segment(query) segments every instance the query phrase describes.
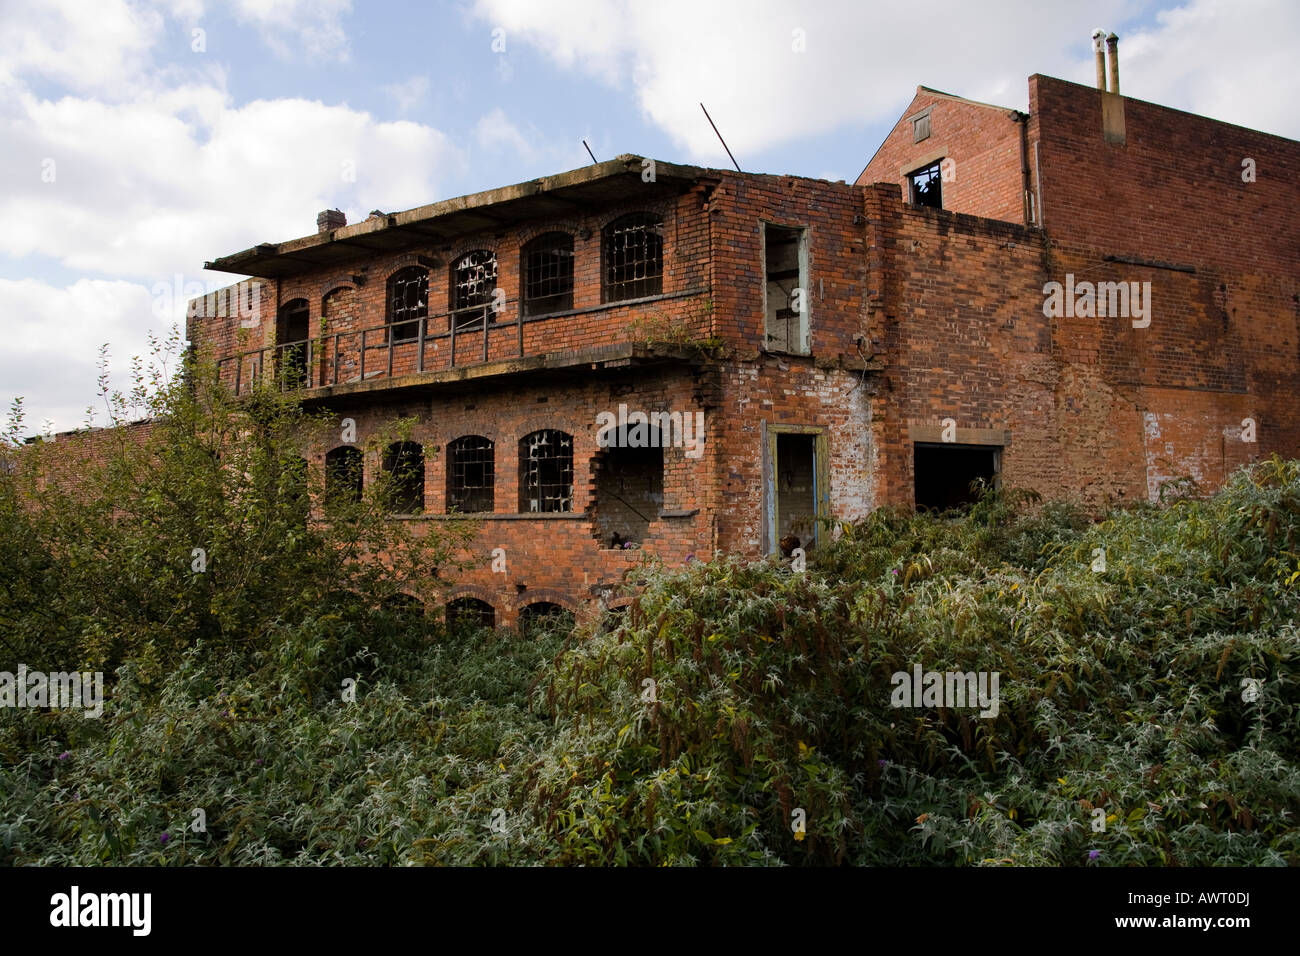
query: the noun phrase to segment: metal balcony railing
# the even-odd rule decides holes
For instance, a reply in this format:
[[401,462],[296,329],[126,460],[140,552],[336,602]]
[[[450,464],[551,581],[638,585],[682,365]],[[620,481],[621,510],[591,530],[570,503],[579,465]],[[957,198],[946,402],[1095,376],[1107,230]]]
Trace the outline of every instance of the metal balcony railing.
[[[443,312],[420,319],[365,328],[326,332],[314,338],[253,349],[217,360],[222,380],[239,395],[270,378],[286,391],[364,382],[376,378],[422,373],[525,357],[525,324],[542,323],[541,333],[528,332],[537,354],[549,350],[537,344],[547,341],[545,325],[552,322],[575,322],[587,317],[587,334],[605,345],[612,341],[589,327],[591,313],[608,313],[650,302],[707,295],[708,289],[695,288],[684,291],[537,316],[524,316],[517,300],[506,300],[498,310],[490,304]],[[434,324],[442,326],[442,331],[430,331]]]

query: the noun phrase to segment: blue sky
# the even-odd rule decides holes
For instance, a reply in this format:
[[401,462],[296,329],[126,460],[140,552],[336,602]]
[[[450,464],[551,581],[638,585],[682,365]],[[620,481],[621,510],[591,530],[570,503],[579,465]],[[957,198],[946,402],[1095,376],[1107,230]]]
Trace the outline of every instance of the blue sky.
[[314,233],[316,212],[337,205],[354,222],[376,208],[392,211],[586,165],[585,137],[599,160],[625,152],[706,165],[730,165],[697,104],[704,100],[744,170],[854,180],[920,84],[1015,108],[1027,109],[1026,77],[1035,71],[1091,84],[1090,31],[1097,26],[1121,35],[1121,81],[1125,94],[1300,139],[1300,77],[1293,60],[1300,43],[1300,5],[1291,0],[1147,0],[880,3],[857,0],[592,0],[443,0],[423,3],[299,0],[0,0],[0,323],[0,416],[15,395],[25,396],[27,433],[80,427],[95,396],[97,349],[108,342],[115,382],[124,386],[129,357],[182,318],[186,285],[227,283],[238,277],[203,272],[203,262],[256,244]]

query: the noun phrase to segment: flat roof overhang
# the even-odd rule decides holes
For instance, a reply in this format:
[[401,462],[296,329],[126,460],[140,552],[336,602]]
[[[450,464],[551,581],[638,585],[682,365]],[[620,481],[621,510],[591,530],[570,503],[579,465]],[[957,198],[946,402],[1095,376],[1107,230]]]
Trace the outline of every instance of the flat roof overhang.
[[623,154],[616,159],[519,184],[467,195],[367,220],[334,230],[280,243],[266,243],[205,263],[205,269],[261,278],[274,279],[354,263],[360,254],[378,255],[446,242],[465,234],[506,227],[517,222],[551,216],[571,216],[586,209],[639,196],[681,193],[700,183],[711,185],[718,181],[718,174],[702,168],[654,161],[654,182],[643,181],[644,157]]

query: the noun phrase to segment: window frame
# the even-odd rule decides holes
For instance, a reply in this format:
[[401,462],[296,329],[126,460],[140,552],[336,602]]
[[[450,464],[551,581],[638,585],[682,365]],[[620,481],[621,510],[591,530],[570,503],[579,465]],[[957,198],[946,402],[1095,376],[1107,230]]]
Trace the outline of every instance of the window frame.
[[[634,211],[620,216],[605,225],[601,235],[601,290],[602,304],[634,300],[663,294],[664,269],[664,218],[657,213],[646,211]],[[615,256],[614,244],[620,236],[628,236],[636,228],[642,235],[655,237],[658,246],[656,257],[642,261],[653,262],[658,271],[637,278],[613,280],[612,273],[619,265],[611,261]],[[628,268],[626,261],[621,268]]]
[[[481,435],[471,434],[460,436],[446,444],[446,514],[486,514],[495,512],[495,441]],[[463,464],[484,465],[485,483],[477,485],[466,485],[463,481]],[[462,502],[476,497],[476,493],[486,498],[486,508],[467,509],[459,506]],[[487,453],[484,457],[477,461],[462,463],[459,456],[469,452]],[[461,472],[461,483],[456,486],[457,472]],[[468,444],[476,441],[483,443],[472,447]]]
[[[521,248],[520,272],[522,279],[521,285],[522,315],[528,317],[558,313],[573,310],[575,279],[574,237],[571,233],[557,230],[534,237]],[[547,295],[534,295],[531,290],[538,282],[534,274],[536,255],[558,251],[567,259],[567,271],[562,267],[556,280],[549,277],[541,281],[556,281],[563,286],[567,283],[567,287]],[[557,304],[551,300],[560,300]]]
[[[397,270],[388,277],[386,288],[386,313],[385,336],[394,344],[414,342],[420,338],[420,323],[424,322],[427,335],[427,329],[430,277],[428,268],[418,265],[410,265]],[[399,284],[407,287],[423,283],[423,299],[414,305],[404,304],[399,307],[397,303],[397,288]],[[398,319],[398,308],[415,314]],[[413,329],[410,334],[397,334],[399,329]],[[404,293],[403,299],[409,300],[409,293]],[[413,280],[418,272],[419,280]]]
[[[909,203],[930,208],[943,209],[942,184],[942,168],[943,156],[914,170],[907,174]],[[927,196],[930,189],[935,190],[936,202],[921,201],[918,197],[918,190],[917,179],[924,174],[933,173],[928,177],[926,186]]]
[[[519,473],[518,477],[519,497],[519,513],[530,514],[572,513],[574,509],[575,476],[574,459],[574,439],[572,435],[559,429],[543,428],[526,434],[519,439]],[[538,443],[530,444],[530,440],[539,435],[555,439],[557,449],[568,445],[567,465],[560,464],[560,476],[567,479],[567,493],[549,497],[542,495],[543,487],[561,487],[559,482],[542,483],[540,469],[530,469],[530,463],[537,461],[564,461],[565,455],[550,456],[546,459],[534,458],[530,452]],[[557,503],[559,507],[546,507],[548,502]],[[531,479],[534,471],[538,472],[536,483]],[[534,501],[539,505],[535,508],[531,507]],[[541,444],[547,443],[544,439]]]

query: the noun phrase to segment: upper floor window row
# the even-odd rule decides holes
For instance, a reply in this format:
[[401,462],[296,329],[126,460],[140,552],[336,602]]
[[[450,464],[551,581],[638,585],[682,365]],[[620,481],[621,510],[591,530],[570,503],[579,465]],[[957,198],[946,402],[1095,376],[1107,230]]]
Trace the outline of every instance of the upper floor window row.
[[[619,217],[605,227],[602,237],[602,302],[609,303],[661,294],[663,289],[663,221],[657,214],[638,212]],[[534,316],[572,310],[574,301],[575,261],[573,235],[558,231],[543,234],[528,242],[521,251],[520,276],[523,315]],[[496,252],[480,248],[461,255],[450,264],[448,310],[457,330],[478,328],[500,298],[498,294],[498,262]],[[418,337],[419,323],[429,318],[429,269],[411,265],[392,274],[387,281],[387,322],[393,329],[394,341],[409,341]]]

